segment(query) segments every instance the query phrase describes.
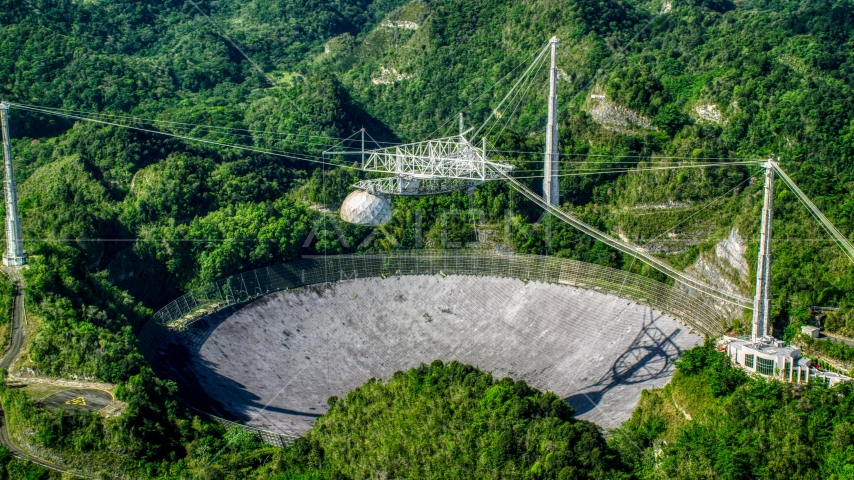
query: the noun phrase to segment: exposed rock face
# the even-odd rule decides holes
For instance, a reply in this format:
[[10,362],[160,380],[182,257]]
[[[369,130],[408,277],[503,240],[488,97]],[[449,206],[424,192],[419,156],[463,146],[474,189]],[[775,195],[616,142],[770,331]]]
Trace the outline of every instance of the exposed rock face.
[[655,254],[678,254],[686,252],[691,248],[702,243],[704,237],[702,236],[704,232],[693,232],[689,234],[681,234],[672,232],[663,237],[657,238],[649,242],[646,246],[646,250]]
[[[636,231],[629,231],[627,235],[620,233],[620,238],[631,243],[642,246],[649,252],[655,254],[676,254],[683,253],[702,242],[710,233],[704,229],[695,228],[690,230],[673,229],[652,238],[644,238]],[[623,211],[630,212],[629,216],[640,215],[648,215],[654,212],[679,210],[691,207],[694,202],[690,201],[683,201],[667,200],[660,203],[649,203],[623,207]]]
[[699,105],[695,107],[695,111],[698,116],[699,117],[704,120],[719,124],[723,123],[723,118],[722,114],[718,108],[715,104],[705,104],[703,105]]
[[742,277],[746,280],[749,273],[749,268],[746,260],[744,256],[747,250],[746,244],[734,227],[727,238],[716,245],[715,253],[717,257],[726,261],[729,265],[737,270]]
[[[686,268],[686,272],[706,281],[724,291],[749,298],[752,291],[749,275],[749,268],[744,255],[747,249],[747,244],[734,227],[728,237],[717,244],[714,253],[708,252],[703,252],[691,267]],[[742,316],[742,310],[737,306],[715,302],[721,305],[715,309],[728,318],[735,318]]]
[[603,127],[607,129],[625,133],[632,132],[638,128],[650,130],[654,128],[650,119],[626,107],[619,105],[608,99],[603,94],[592,94],[589,99],[589,104],[587,111],[595,121]]
[[372,84],[393,84],[399,81],[412,78],[412,75],[398,72],[395,68],[391,67],[387,68],[385,66],[381,67],[380,72],[377,76],[372,78]]
[[645,210],[649,209],[656,210],[669,210],[689,207],[694,203],[690,201],[684,202],[670,200],[665,201],[665,202],[657,204],[641,204],[631,207],[631,210]]
[[419,26],[416,22],[410,21],[399,21],[387,20],[382,22],[381,26],[388,28],[398,29],[417,30]]

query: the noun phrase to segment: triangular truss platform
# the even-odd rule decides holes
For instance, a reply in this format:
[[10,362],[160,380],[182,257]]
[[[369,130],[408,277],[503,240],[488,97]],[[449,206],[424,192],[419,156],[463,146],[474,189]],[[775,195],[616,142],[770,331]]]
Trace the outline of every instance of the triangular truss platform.
[[394,176],[359,181],[354,187],[376,193],[391,195],[429,195],[469,189],[485,182],[502,178],[496,171],[508,173],[513,170],[513,166],[490,161],[487,157],[485,145],[477,147],[462,135],[370,150],[341,152],[326,152],[326,154],[346,153],[351,154],[360,153],[367,157],[361,165],[361,169],[367,172],[386,173]]

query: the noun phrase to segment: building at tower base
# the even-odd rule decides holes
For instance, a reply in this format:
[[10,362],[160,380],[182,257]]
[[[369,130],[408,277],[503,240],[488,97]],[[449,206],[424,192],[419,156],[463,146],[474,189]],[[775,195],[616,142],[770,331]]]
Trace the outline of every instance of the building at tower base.
[[766,378],[775,378],[785,382],[798,383],[805,383],[820,381],[830,386],[840,383],[852,383],[852,378],[837,373],[820,370],[813,366],[810,359],[802,357],[800,349],[792,345],[787,345],[780,340],[770,337],[752,340],[748,337],[737,338],[725,337],[726,342],[726,353],[734,364],[749,372],[754,373]]

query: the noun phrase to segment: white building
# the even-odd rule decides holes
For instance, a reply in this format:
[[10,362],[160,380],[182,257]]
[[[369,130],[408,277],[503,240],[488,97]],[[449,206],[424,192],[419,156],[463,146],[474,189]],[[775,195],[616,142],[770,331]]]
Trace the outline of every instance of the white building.
[[801,333],[812,337],[813,338],[819,338],[820,328],[813,326],[803,325],[805,326],[801,326]]
[[726,353],[735,364],[750,372],[755,373],[767,378],[776,378],[784,381],[798,383],[808,383],[812,381],[821,381],[831,386],[837,383],[851,383],[852,379],[846,376],[831,372],[822,371],[813,367],[809,359],[801,357],[801,353],[798,347],[786,345],[781,341],[770,337],[765,337],[760,340],[752,341],[745,337],[741,339],[730,339],[726,346]]
[[819,371],[812,368],[812,375],[813,381],[822,381],[828,385],[831,386],[841,382],[842,383],[852,383],[852,378],[834,372],[824,371]]

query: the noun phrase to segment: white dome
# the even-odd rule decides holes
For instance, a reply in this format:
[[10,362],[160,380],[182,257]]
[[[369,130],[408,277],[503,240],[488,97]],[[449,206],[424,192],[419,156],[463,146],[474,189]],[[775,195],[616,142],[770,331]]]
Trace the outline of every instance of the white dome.
[[391,206],[389,200],[385,197],[372,194],[364,190],[355,190],[348,195],[341,206],[340,213],[340,218],[346,222],[359,225],[372,226],[380,225],[388,222],[391,218]]

